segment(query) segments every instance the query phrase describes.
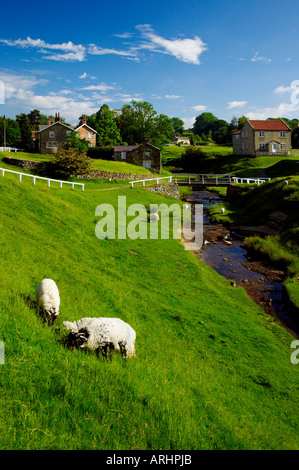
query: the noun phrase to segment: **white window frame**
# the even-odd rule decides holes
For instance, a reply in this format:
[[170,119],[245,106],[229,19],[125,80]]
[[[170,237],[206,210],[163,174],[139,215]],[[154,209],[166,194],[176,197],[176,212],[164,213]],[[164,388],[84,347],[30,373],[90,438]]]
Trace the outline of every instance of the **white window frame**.
[[54,130],[50,130],[49,133],[49,138],[54,138],[55,134],[55,131]]
[[265,137],[265,131],[259,131],[259,137],[261,138]]
[[93,137],[93,132],[89,132],[89,138],[92,139]]
[[241,146],[241,150],[244,150],[245,148],[244,143],[242,143]]
[[280,138],[286,138],[286,131],[280,131]]
[[122,151],[124,152],[121,152],[121,160],[126,160],[126,152]]
[[143,161],[143,167],[149,169],[151,169],[151,161]]
[[281,143],[280,145],[280,149],[282,150],[286,150],[286,144],[285,143]]
[[260,143],[259,146],[259,150],[264,151],[265,149],[265,143]]
[[144,151],[143,154],[143,158],[151,158],[151,151]]

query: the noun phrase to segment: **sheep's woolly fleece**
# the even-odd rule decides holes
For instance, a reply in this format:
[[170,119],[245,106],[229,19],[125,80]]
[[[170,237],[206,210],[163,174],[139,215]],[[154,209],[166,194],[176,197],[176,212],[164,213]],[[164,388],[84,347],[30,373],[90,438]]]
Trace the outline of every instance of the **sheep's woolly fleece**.
[[58,288],[55,282],[51,279],[43,279],[37,287],[36,292],[36,296],[39,304],[47,314],[55,316],[59,315],[60,298]]

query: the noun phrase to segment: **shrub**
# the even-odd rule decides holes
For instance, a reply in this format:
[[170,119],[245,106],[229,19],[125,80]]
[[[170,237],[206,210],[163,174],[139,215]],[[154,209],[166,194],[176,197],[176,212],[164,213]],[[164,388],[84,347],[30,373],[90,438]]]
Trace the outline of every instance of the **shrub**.
[[113,160],[113,151],[114,147],[112,146],[110,147],[89,147],[87,151],[87,156],[93,159]]
[[90,158],[86,154],[86,152],[80,152],[74,149],[60,151],[56,156],[54,162],[54,170],[56,175],[60,177],[67,178],[72,176],[85,175],[89,174],[91,170]]

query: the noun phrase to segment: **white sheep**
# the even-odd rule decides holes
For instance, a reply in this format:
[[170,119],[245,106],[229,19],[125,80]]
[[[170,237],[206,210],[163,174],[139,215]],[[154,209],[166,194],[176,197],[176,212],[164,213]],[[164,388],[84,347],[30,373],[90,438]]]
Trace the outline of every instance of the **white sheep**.
[[183,209],[186,210],[187,210],[189,206],[187,205],[189,204],[183,204]]
[[49,325],[52,325],[54,321],[60,313],[59,310],[60,302],[60,298],[58,288],[55,282],[51,279],[43,279],[39,284],[36,289],[36,296],[38,303],[39,308],[42,310],[44,316],[44,320],[48,322]]
[[285,186],[289,184],[287,180],[284,180],[282,184]]
[[[84,318],[76,322],[65,322],[63,323],[66,328],[71,330],[68,339],[70,345],[82,348],[87,348],[95,351],[98,356],[100,349],[105,360],[107,359],[107,350],[109,347],[109,356],[112,360],[112,353],[114,349],[120,350],[124,360],[125,358],[135,356],[135,345],[136,333],[133,328],[122,320],[117,318],[105,318],[101,317],[97,318]],[[79,326],[78,330],[74,329]]]
[[151,214],[150,215],[150,221],[157,222],[159,221],[159,215],[157,213],[153,213]]
[[225,208],[223,207],[221,207],[221,213],[224,214],[225,210]]

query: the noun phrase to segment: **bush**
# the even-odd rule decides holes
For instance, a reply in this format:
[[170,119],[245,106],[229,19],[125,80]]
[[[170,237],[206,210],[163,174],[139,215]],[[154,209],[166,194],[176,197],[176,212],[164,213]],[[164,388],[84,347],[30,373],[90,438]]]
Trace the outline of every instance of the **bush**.
[[68,178],[72,176],[85,175],[89,174],[91,170],[90,158],[86,154],[86,152],[80,152],[74,149],[60,151],[56,156],[53,165],[56,176],[64,178]]

